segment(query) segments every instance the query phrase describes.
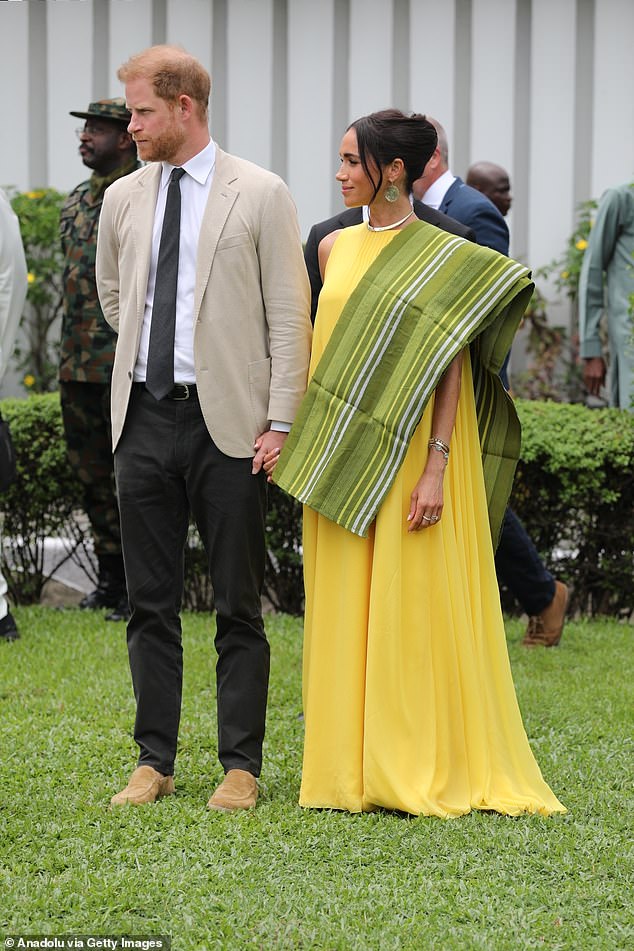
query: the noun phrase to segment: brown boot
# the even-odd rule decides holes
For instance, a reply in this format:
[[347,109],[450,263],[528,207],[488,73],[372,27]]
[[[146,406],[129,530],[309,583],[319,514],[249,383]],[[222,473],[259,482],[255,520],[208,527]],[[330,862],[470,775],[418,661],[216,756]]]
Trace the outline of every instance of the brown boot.
[[227,773],[223,781],[218,787],[207,804],[208,809],[226,812],[231,812],[243,809],[249,809],[255,806],[258,794],[258,789],[255,777],[250,772],[239,769],[231,769]]
[[555,594],[550,604],[540,614],[530,617],[522,644],[527,647],[538,646],[550,647],[558,645],[560,641],[564,624],[566,609],[568,601],[568,587],[561,582],[555,581]]
[[172,776],[165,776],[149,766],[140,766],[135,769],[126,787],[111,799],[111,805],[117,806],[126,804],[137,805],[155,802],[159,798],[176,793]]

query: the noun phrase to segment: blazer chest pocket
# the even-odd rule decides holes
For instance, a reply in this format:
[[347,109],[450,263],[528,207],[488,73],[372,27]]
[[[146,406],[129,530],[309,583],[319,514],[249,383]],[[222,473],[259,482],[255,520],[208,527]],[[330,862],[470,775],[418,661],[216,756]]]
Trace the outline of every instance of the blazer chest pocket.
[[218,253],[232,249],[251,245],[251,237],[248,231],[224,236],[218,241],[216,253]]

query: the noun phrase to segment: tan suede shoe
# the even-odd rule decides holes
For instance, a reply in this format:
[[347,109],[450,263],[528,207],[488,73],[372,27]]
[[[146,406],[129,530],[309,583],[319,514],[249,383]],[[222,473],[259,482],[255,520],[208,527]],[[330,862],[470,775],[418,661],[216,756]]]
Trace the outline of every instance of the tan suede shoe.
[[562,635],[568,598],[568,587],[561,582],[556,581],[554,598],[548,607],[538,615],[530,617],[523,643],[527,647],[539,646],[550,647],[558,645]]
[[208,809],[226,812],[231,812],[243,809],[249,809],[255,806],[258,794],[258,789],[255,777],[250,772],[239,769],[231,769],[227,773],[223,781],[218,787],[207,804]]
[[172,776],[165,776],[149,766],[144,765],[136,768],[125,788],[111,798],[111,805],[117,806],[126,804],[137,805],[155,802],[159,798],[176,793]]

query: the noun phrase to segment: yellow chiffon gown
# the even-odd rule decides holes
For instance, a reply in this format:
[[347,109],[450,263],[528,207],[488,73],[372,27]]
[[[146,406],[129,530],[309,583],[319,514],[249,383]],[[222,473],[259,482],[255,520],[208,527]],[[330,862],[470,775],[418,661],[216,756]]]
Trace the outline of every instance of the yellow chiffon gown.
[[[427,407],[394,483],[366,538],[359,537],[304,507],[304,563],[306,598],[303,686],[305,739],[300,805],[358,812],[381,807],[417,815],[458,816],[473,809],[494,810],[505,814],[566,812],[542,777],[526,736],[516,698],[508,656],[487,513],[469,358],[465,353],[456,423],[444,483],[444,509],[440,522],[422,531],[408,535],[406,519],[412,490],[424,468],[431,429],[433,403]],[[315,326],[311,371],[316,366],[346,300],[369,265],[397,232],[372,233],[362,225],[341,231],[330,254]]]

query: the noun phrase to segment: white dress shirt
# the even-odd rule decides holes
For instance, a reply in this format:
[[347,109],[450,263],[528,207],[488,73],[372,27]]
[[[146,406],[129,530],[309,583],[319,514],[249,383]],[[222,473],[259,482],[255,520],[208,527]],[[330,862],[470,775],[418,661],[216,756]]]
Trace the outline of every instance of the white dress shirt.
[[[211,140],[205,148],[182,166],[186,173],[180,180],[181,196],[181,215],[174,357],[174,382],[195,383],[195,369],[193,347],[194,315],[194,298],[198,244],[201,225],[209,194],[215,165],[216,150],[215,143]],[[153,226],[151,258],[142,331],[134,376],[134,382],[144,382],[146,378],[147,359],[159,247],[170,176],[174,166],[163,162]]]
[[441,205],[446,193],[453,183],[456,178],[448,169],[426,190],[421,199],[423,203],[437,210]]

